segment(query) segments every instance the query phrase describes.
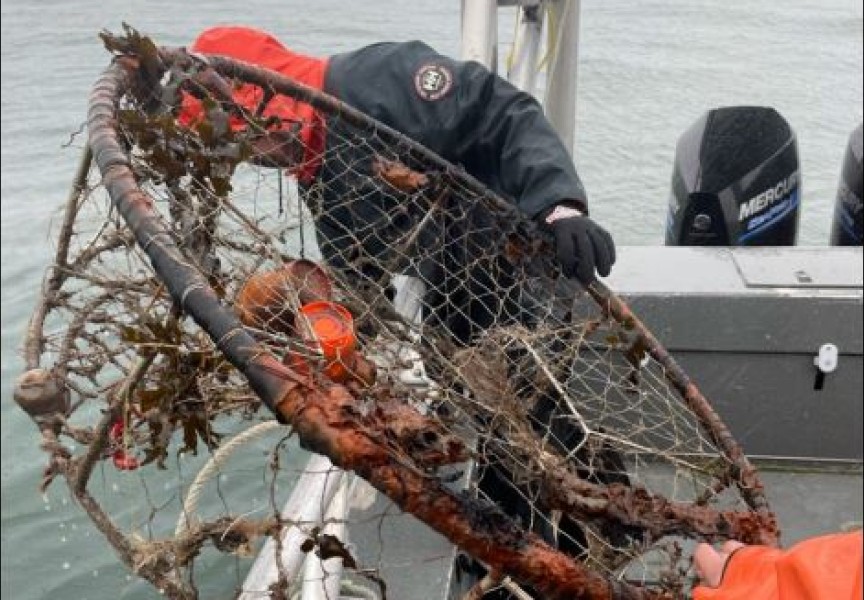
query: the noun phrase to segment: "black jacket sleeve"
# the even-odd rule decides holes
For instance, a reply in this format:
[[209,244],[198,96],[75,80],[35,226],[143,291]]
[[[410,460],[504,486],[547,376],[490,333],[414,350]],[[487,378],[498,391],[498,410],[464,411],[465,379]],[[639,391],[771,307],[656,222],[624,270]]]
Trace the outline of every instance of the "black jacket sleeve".
[[451,162],[460,165],[494,191],[516,204],[531,218],[563,200],[569,200],[586,210],[586,194],[568,153],[535,99],[476,62],[460,62],[441,55],[423,43],[381,43],[330,58],[324,90],[419,142]]

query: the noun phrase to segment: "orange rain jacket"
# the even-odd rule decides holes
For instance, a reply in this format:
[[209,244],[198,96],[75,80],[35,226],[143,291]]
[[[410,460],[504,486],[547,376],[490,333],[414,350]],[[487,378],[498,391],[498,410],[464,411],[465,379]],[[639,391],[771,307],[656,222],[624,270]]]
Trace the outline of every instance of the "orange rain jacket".
[[[265,32],[245,27],[232,26],[210,28],[200,34],[191,47],[192,51],[197,53],[223,55],[269,69],[315,89],[322,89],[329,59],[306,56],[289,50],[275,38]],[[262,117],[277,116],[283,119],[285,128],[295,123],[300,125],[300,133],[306,153],[298,174],[301,181],[308,182],[313,178],[320,164],[325,134],[322,117],[311,105],[299,102],[287,96],[277,95],[267,104]],[[235,101],[252,112],[259,104],[263,95],[261,88],[250,85],[241,85],[234,90]],[[202,117],[201,101],[185,93],[179,120],[185,126],[193,125]],[[232,117],[231,124],[234,130],[241,130],[245,125],[239,117]]]
[[762,546],[746,546],[733,552],[726,565],[720,585],[716,588],[701,586],[694,589],[693,600],[861,600],[862,594],[862,531],[855,532],[828,535],[804,540],[786,551]]

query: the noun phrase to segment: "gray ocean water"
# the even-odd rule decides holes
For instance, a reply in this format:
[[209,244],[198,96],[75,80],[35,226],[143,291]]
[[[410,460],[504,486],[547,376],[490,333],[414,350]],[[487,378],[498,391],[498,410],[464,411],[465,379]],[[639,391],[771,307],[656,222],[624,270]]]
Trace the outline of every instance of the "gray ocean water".
[[[57,219],[80,152],[81,137],[69,138],[82,127],[89,88],[108,60],[96,35],[103,28],[118,31],[123,20],[166,45],[186,45],[201,28],[220,23],[239,23],[266,28],[303,52],[334,53],[381,40],[422,39],[446,53],[459,55],[459,1],[349,0],[247,0],[235,3],[222,2],[2,0],[2,390],[2,599],[96,599],[157,597],[152,590],[129,577],[59,484],[43,499],[36,491],[45,457],[38,449],[37,431],[11,401],[12,382],[22,369],[19,348],[42,275],[53,251],[48,226]],[[860,0],[788,0],[783,2],[699,0],[587,0],[582,3],[582,51],[578,82],[576,163],[590,196],[594,216],[610,229],[620,245],[661,244],[675,143],[681,132],[710,107],[734,104],[771,105],[788,119],[797,133],[804,178],[800,244],[827,245],[838,175],[848,135],[862,120],[862,9]],[[211,590],[226,589],[222,595],[210,591],[202,597],[228,597],[242,567],[229,560],[212,564],[205,575]],[[512,12],[505,10],[501,54],[512,37]]]

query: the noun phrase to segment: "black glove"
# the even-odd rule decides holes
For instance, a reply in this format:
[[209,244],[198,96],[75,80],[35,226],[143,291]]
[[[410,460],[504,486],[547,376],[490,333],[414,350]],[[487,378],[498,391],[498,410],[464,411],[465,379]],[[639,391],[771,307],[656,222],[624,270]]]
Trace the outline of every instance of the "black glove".
[[540,225],[553,234],[556,244],[556,251],[558,260],[566,277],[575,277],[585,285],[595,280],[595,269],[600,276],[608,276],[616,258],[615,246],[612,237],[607,231],[577,209],[564,205],[558,205],[540,217]]

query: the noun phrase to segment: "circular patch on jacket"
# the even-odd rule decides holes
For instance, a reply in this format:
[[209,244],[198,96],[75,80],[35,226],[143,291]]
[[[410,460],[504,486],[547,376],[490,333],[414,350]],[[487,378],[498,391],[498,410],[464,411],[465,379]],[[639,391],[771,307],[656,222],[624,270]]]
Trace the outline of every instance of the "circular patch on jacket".
[[433,64],[427,64],[420,67],[415,75],[415,88],[421,99],[428,101],[435,101],[441,99],[448,93],[452,86],[453,78],[451,71],[444,66]]

